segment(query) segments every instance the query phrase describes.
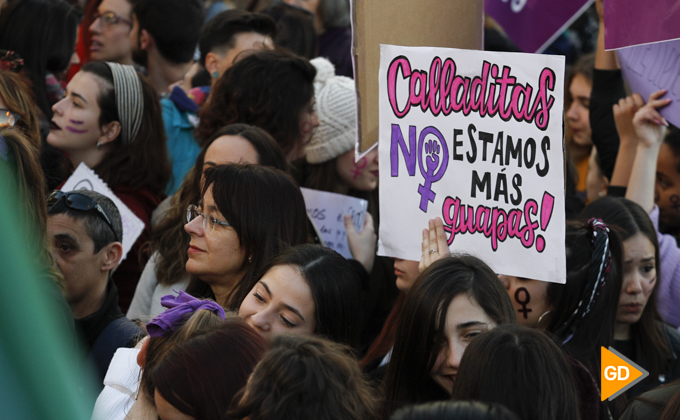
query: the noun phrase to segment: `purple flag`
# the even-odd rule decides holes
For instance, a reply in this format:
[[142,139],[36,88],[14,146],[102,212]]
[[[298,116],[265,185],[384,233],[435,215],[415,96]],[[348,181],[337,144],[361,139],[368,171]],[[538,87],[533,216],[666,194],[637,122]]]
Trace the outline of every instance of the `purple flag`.
[[608,0],[604,2],[605,34],[605,49],[616,49],[631,46],[676,39],[680,39],[680,26],[677,21],[680,17],[680,0],[656,0],[652,2],[640,0]]
[[500,24],[513,42],[524,52],[535,53],[540,53],[552,43],[556,37],[587,9],[594,0],[485,0],[485,12]]
[[675,126],[680,126],[680,40],[674,40],[665,42],[625,48],[617,50],[618,55],[624,79],[628,82],[632,92],[639,93],[646,102],[651,93],[666,88],[669,92],[663,97],[672,99],[671,103],[660,110],[661,115]]

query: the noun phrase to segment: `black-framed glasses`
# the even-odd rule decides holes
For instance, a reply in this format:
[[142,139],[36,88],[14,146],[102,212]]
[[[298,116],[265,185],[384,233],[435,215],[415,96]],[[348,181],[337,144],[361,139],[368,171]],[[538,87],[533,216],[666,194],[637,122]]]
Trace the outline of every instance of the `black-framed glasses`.
[[202,212],[198,206],[192,204],[187,207],[186,214],[187,223],[189,223],[197,217],[202,216],[203,218],[202,223],[204,231],[208,231],[207,227],[210,226],[210,232],[214,231],[216,225],[227,226],[231,226],[228,222],[224,222]]
[[92,198],[77,192],[65,192],[56,190],[52,192],[47,199],[47,205],[49,210],[51,208],[56,204],[63,199],[66,206],[72,209],[82,211],[97,210],[99,215],[100,215],[110,228],[114,235],[116,241],[121,241],[113,227],[111,220],[101,206]]
[[20,117],[19,115],[9,110],[0,108],[0,127],[7,127],[11,128],[15,126],[15,124],[19,121]]
[[121,16],[111,11],[109,11],[102,13],[95,13],[93,16],[93,22],[97,20],[97,19],[101,19],[101,22],[104,27],[109,27],[116,24],[120,23],[124,23],[133,26],[133,22],[132,21]]

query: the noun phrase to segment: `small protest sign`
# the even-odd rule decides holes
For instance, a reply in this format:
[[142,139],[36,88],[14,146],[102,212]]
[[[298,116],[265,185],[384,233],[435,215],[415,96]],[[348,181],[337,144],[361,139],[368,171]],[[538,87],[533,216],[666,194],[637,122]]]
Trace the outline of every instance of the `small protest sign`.
[[605,35],[605,48],[609,50],[632,46],[677,39],[680,39],[680,26],[677,22],[680,18],[680,0],[657,0],[653,3],[641,0],[610,0],[604,2],[604,18],[606,30]]
[[566,281],[563,141],[562,137],[564,57],[516,53],[500,53],[425,47],[418,48],[381,45],[379,158],[380,168],[380,231],[379,254],[412,260],[420,260],[422,231],[430,218],[442,217],[451,251],[471,253],[485,260],[500,273],[560,283]]
[[346,230],[343,219],[345,214],[349,214],[352,218],[357,233],[362,230],[365,223],[368,203],[366,200],[344,195],[305,188],[300,188],[305,201],[308,214],[319,230],[322,239],[326,245],[339,253],[344,257],[348,259],[352,258],[348,243]]
[[541,52],[551,44],[556,38],[561,33],[591,5],[594,0],[571,0],[567,1],[557,0],[486,0],[485,5],[485,13],[497,21],[513,42],[524,52]]
[[663,89],[668,91],[664,97],[673,99],[669,105],[659,110],[662,116],[676,126],[680,126],[680,40],[663,42],[619,49],[617,53],[623,76],[628,83],[632,92],[639,93],[646,101],[651,93]]
[[60,189],[64,191],[89,190],[97,192],[107,197],[112,200],[118,209],[121,217],[123,232],[123,256],[120,261],[123,261],[135,242],[144,229],[145,225],[110,189],[102,179],[85,164],[81,163]]

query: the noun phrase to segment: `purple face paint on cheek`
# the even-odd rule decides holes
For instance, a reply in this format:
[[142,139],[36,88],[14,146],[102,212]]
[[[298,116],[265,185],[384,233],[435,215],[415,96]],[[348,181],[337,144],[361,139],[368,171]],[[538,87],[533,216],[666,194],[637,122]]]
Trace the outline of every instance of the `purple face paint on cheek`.
[[363,174],[363,169],[367,167],[367,162],[365,158],[361,158],[359,161],[354,163],[354,168],[351,170],[353,174],[353,179],[355,179],[359,176]]
[[[516,290],[514,297],[516,302],[522,306],[522,309],[518,309],[518,312],[523,313],[524,319],[528,318],[527,314],[533,310],[527,307],[527,305],[530,301],[530,295],[527,289],[523,287],[521,287]],[[524,292],[524,299],[520,300],[520,292]]]
[[66,126],[66,130],[67,130],[70,132],[78,134],[83,134],[88,132],[88,130],[81,130],[74,128],[70,126]]
[[69,123],[70,121],[71,123],[76,125],[80,125],[84,124],[84,121],[80,121],[71,119],[69,119]]

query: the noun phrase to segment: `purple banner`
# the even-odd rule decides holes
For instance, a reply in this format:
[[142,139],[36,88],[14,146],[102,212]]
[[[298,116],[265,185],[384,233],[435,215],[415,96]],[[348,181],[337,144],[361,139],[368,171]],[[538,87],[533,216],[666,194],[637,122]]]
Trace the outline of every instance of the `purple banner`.
[[513,42],[524,52],[539,53],[549,46],[560,33],[566,29],[594,0],[485,0],[485,12],[500,24]]
[[650,94],[658,90],[667,89],[668,93],[663,98],[672,98],[671,104],[659,110],[662,116],[675,126],[680,126],[680,40],[664,42],[625,48],[617,50],[619,60],[624,78],[628,83],[632,92],[639,93],[646,102]]
[[680,0],[656,0],[652,2],[640,0],[608,0],[604,2],[605,34],[605,49],[614,49],[676,39],[680,39],[680,26],[677,21],[680,17]]

